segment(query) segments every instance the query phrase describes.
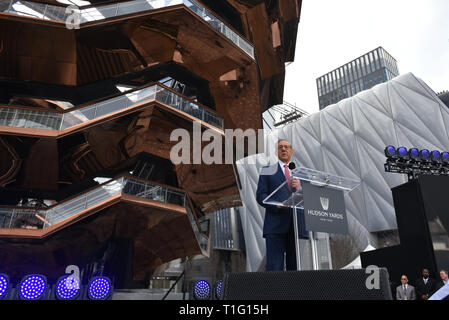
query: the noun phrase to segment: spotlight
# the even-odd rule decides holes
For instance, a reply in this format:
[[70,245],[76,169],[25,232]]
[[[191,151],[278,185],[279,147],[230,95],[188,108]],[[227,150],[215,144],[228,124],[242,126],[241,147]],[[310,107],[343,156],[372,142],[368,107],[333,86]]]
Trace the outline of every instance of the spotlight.
[[55,298],[58,300],[76,300],[80,296],[81,290],[79,280],[69,275],[63,275],[58,279],[56,283],[54,293],[55,291]]
[[107,277],[99,276],[95,277],[93,277],[89,282],[88,288],[87,291],[87,295],[90,300],[106,300],[111,296],[112,292],[112,284],[111,280]]
[[433,152],[432,150],[431,156],[431,160],[436,163],[441,162],[441,158],[440,157],[441,155],[439,151],[435,150]]
[[420,160],[424,162],[428,162],[430,159],[430,154],[429,150],[425,149],[421,150],[420,149],[419,156]]
[[397,154],[400,159],[404,159],[404,160],[409,158],[409,156],[407,148],[403,147],[399,147],[397,150]]
[[0,274],[0,300],[1,300],[7,297],[10,289],[10,284],[9,277],[5,274]]
[[448,164],[449,162],[449,152],[443,152],[441,155],[442,162]]
[[394,146],[388,146],[387,148],[386,146],[384,153],[385,151],[385,156],[388,158],[395,158],[396,156],[396,150]]
[[409,152],[409,158],[416,161],[419,160],[419,150],[416,148],[410,148],[408,154]]
[[209,300],[211,295],[211,287],[208,281],[204,280],[199,280],[195,282],[194,287],[193,294],[195,299],[198,300]]
[[215,298],[218,300],[222,300],[223,298],[223,282],[224,281],[220,280],[215,284]]
[[31,274],[33,275],[28,275],[23,278],[17,287],[18,297],[21,300],[37,300],[44,299],[47,293],[48,285],[46,277],[42,275],[36,274]]

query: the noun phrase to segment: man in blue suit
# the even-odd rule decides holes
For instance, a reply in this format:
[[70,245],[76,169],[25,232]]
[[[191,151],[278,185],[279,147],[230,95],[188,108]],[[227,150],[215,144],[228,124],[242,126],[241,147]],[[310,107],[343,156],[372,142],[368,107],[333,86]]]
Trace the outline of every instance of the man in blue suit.
[[[263,236],[266,240],[266,271],[284,271],[284,253],[286,258],[285,270],[297,270],[294,229],[293,216],[293,210],[287,207],[270,205],[262,203],[271,193],[292,175],[288,166],[294,151],[289,141],[283,139],[278,141],[277,152],[279,162],[274,165],[263,168],[259,178],[257,191],[256,195],[258,204],[266,208],[263,230]],[[283,188],[274,195],[279,202],[288,199],[292,192],[302,187],[299,179],[293,178],[289,186],[287,183]],[[308,233],[305,229],[305,222],[303,209],[297,209],[299,214],[298,221],[298,229],[300,238],[308,239]]]

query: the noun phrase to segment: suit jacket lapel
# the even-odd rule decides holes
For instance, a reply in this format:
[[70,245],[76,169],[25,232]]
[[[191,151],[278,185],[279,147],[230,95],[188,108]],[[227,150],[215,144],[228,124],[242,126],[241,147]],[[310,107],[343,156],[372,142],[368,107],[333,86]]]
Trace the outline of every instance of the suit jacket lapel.
[[[279,164],[277,164],[277,167],[278,169],[275,176],[276,178],[279,182],[278,186],[285,182],[286,182],[286,178],[284,173]],[[289,192],[289,189],[287,184],[285,184],[283,188],[285,191]]]
[[277,169],[278,169],[276,173],[276,178],[279,180],[280,184],[286,181],[285,176],[279,164],[277,164]]

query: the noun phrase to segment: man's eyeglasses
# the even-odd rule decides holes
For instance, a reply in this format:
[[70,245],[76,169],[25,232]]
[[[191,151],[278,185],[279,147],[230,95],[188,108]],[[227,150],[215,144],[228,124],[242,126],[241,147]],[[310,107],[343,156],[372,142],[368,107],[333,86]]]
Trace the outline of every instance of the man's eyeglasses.
[[286,149],[287,150],[291,148],[291,146],[281,145],[280,146],[279,144],[278,149],[283,150],[281,149]]

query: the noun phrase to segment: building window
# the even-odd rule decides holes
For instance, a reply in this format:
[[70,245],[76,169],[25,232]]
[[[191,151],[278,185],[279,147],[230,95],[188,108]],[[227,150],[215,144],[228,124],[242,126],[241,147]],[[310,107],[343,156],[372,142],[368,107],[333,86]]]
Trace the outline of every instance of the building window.
[[348,84],[349,80],[347,70],[347,66],[345,66],[347,65],[343,66],[343,72],[345,85]]
[[338,71],[340,75],[340,80],[341,86],[344,86],[345,84],[344,73],[342,68],[339,68]]
[[362,76],[365,77],[366,75],[366,70],[365,61],[363,57],[361,59],[361,64]]
[[360,79],[359,80],[360,91],[363,91],[364,90],[363,81],[364,80]]
[[354,81],[358,76],[357,77],[357,72],[356,68],[357,69],[355,61],[352,61],[351,64],[351,68],[353,75],[354,79],[353,77]]
[[368,74],[372,72],[371,67],[369,61],[368,55],[364,55],[366,56],[364,57],[367,71],[367,75]]
[[370,64],[373,71],[376,69],[374,62],[374,57],[373,52],[370,52],[368,56],[369,56]]
[[357,70],[358,78],[361,78],[362,77],[361,62],[360,58],[359,57],[356,61]]
[[375,66],[376,66],[376,69],[380,69],[379,58],[377,50],[376,49],[373,53]]

